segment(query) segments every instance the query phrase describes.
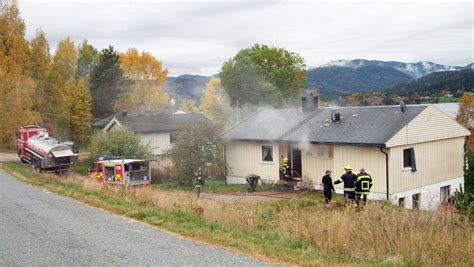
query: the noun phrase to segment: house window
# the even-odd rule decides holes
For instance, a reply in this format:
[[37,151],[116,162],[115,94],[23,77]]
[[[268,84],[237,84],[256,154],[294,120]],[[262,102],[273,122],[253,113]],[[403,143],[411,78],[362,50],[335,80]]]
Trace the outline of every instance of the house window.
[[415,209],[419,209],[420,199],[420,193],[418,193],[413,195],[412,196],[412,208]]
[[264,145],[262,147],[262,162],[273,162],[273,148],[272,146]]
[[334,154],[332,145],[315,145],[308,148],[306,149],[304,155],[307,157],[326,158],[333,158],[333,154]]
[[440,202],[443,203],[450,195],[450,185],[446,185],[448,186],[444,186],[440,188]]
[[411,168],[412,172],[416,171],[416,162],[414,148],[403,149],[403,167],[406,168]]
[[176,142],[178,133],[174,132],[173,132],[171,133],[170,134],[170,144],[175,144]]
[[405,197],[402,197],[398,199],[398,206],[401,207],[405,207]]

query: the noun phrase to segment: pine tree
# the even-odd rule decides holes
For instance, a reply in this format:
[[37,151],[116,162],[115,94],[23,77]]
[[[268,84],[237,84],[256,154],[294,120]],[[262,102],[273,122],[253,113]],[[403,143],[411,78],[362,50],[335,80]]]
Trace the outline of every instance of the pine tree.
[[90,87],[92,99],[92,112],[94,117],[101,118],[111,115],[114,111],[114,106],[119,94],[121,93],[122,71],[119,66],[119,56],[112,46],[108,46],[110,47],[101,51],[97,65],[93,68],[90,79]]
[[0,91],[0,108],[2,116],[0,116],[0,143],[4,146],[13,146],[14,142],[14,133],[23,125],[34,123],[38,118],[32,110],[34,89],[35,87],[34,81],[30,78],[31,74],[28,67],[30,63],[29,50],[28,43],[25,38],[25,25],[23,21],[19,16],[19,10],[15,1],[11,2],[0,2]]

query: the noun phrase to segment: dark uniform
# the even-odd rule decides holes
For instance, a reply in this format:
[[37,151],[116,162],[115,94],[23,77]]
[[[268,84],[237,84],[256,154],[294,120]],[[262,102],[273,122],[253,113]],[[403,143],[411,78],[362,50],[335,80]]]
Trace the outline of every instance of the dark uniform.
[[362,198],[365,204],[367,200],[367,195],[368,195],[373,183],[371,175],[367,173],[365,171],[360,173],[359,172],[355,185],[355,189],[357,208],[361,207],[360,206],[360,199]]
[[195,184],[197,196],[199,199],[201,191],[202,190],[202,186],[204,186],[205,182],[203,178],[202,177],[202,172],[200,168],[199,168],[197,172],[195,173],[195,177],[196,179]]
[[326,204],[329,204],[332,198],[332,191],[334,191],[335,190],[333,185],[331,176],[327,174],[328,175],[323,176],[322,178],[323,190]]
[[343,187],[344,192],[344,196],[346,200],[347,203],[348,201],[349,200],[354,201],[355,197],[355,183],[357,179],[357,175],[353,174],[351,171],[348,171],[337,180],[336,180],[334,184],[338,184],[342,182],[344,183],[344,189]]

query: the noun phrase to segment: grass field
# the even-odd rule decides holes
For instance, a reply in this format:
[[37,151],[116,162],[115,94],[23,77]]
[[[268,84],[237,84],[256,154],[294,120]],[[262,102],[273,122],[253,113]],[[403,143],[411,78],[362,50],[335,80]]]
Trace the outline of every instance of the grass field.
[[[249,186],[245,184],[227,184],[225,180],[215,179],[205,179],[204,192],[215,193],[240,193],[247,192]],[[187,190],[185,191],[193,190],[194,186],[184,186],[174,181],[166,181],[156,184],[152,184],[153,188],[164,190]],[[265,191],[271,191],[276,189],[270,185],[259,185],[256,190],[260,192]]]
[[338,199],[331,208],[325,208],[320,193],[304,193],[301,198],[262,203],[222,203],[205,199],[196,199],[193,193],[147,188],[138,190],[119,187],[109,187],[92,181],[51,175],[39,175],[17,163],[4,163],[3,168],[27,183],[44,187],[49,190],[122,215],[195,239],[226,247],[239,252],[280,263],[308,266],[337,265],[424,266],[474,266],[474,226],[466,217],[451,213],[436,213],[404,210],[381,202],[371,202],[362,212],[356,212],[351,208],[345,208]]

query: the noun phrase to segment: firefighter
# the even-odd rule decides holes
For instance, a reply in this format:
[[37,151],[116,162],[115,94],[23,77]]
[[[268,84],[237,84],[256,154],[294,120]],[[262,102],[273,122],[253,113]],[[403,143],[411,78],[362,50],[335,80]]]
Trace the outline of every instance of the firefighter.
[[352,168],[350,165],[346,165],[344,169],[345,169],[346,173],[341,176],[338,180],[336,180],[334,184],[344,183],[344,189],[343,187],[346,207],[349,203],[349,201],[353,203],[355,199],[355,183],[357,179],[357,174],[356,176],[353,172],[352,174]]
[[322,178],[323,190],[325,199],[325,203],[326,205],[330,204],[332,197],[332,192],[336,191],[335,190],[334,187],[332,183],[331,172],[330,170],[327,170]]
[[280,170],[281,175],[282,179],[287,180],[290,178],[290,170],[289,161],[288,157],[284,156],[282,158],[282,164]]
[[366,172],[364,168],[361,168],[356,181],[355,186],[356,202],[357,206],[357,210],[360,210],[360,200],[362,197],[365,207],[365,205],[367,201],[367,196],[373,184],[371,175]]
[[202,186],[204,186],[205,182],[203,178],[202,177],[202,170],[200,166],[195,174],[195,183],[197,198],[200,198],[200,195],[202,190]]

